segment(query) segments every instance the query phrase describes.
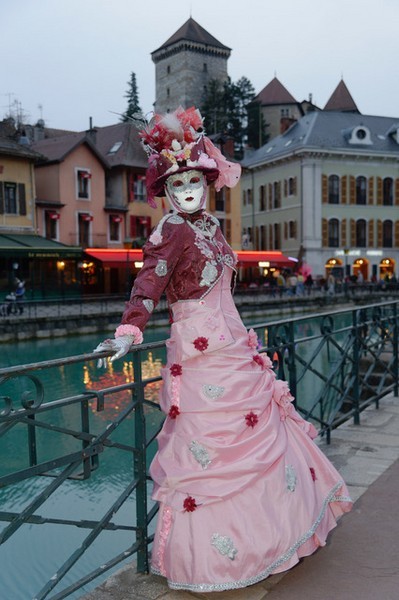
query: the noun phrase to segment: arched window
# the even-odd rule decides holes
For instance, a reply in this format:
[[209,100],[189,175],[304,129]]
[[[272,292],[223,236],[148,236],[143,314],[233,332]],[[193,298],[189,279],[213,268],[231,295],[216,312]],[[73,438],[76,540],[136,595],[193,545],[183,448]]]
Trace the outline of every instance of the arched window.
[[393,224],[391,220],[385,220],[383,223],[383,247],[391,248],[393,245]]
[[366,177],[362,176],[358,176],[356,179],[356,204],[361,205],[365,205],[367,202],[367,181]]
[[366,220],[362,219],[360,219],[356,221],[356,246],[359,247],[366,247],[367,243],[366,226]]
[[393,179],[389,177],[383,179],[383,205],[388,206],[392,206],[393,204]]
[[339,202],[339,177],[336,175],[330,175],[328,179],[328,203],[333,204],[338,204]]
[[334,218],[335,219],[330,219],[328,222],[328,246],[331,247],[339,247],[339,220]]

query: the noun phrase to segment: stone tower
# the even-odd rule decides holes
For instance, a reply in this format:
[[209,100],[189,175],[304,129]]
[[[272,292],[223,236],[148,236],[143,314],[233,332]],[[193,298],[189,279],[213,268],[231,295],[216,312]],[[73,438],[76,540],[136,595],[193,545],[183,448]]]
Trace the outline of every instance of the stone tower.
[[165,43],[151,54],[156,70],[156,100],[154,104],[154,111],[158,113],[173,111],[180,105],[186,108],[193,106],[200,107],[206,94],[208,82],[215,79],[222,81],[227,80],[227,61],[232,50],[221,43],[190,17]]

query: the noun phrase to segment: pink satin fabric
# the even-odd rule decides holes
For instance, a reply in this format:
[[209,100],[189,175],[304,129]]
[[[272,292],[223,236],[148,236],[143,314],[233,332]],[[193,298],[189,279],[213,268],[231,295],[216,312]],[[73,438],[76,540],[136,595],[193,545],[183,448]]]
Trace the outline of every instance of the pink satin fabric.
[[[273,573],[289,569],[303,556],[310,554],[325,543],[327,534],[336,525],[336,518],[351,508],[350,498],[342,478],[313,441],[314,428],[302,419],[290,403],[286,383],[277,380],[273,371],[254,358],[258,353],[249,345],[249,337],[234,304],[230,291],[230,269],[226,268],[224,276],[204,299],[176,303],[172,306],[174,321],[168,343],[168,362],[163,371],[162,408],[167,415],[178,394],[179,413],[175,418],[167,417],[158,439],[158,450],[150,469],[154,484],[153,497],[161,503],[152,556],[152,570],[167,577],[170,588],[197,591],[218,591],[251,585]],[[178,386],[170,368],[173,364],[181,366]],[[186,498],[194,499],[196,508],[191,512],[185,509]],[[199,351],[194,343],[199,338],[207,340],[207,347]],[[193,445],[205,451],[198,457],[192,449]],[[215,537],[227,543],[214,545]]]

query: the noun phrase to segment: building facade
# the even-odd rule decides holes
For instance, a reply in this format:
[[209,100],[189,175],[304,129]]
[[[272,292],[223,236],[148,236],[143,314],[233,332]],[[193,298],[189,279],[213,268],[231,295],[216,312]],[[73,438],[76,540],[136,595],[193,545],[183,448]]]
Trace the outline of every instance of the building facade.
[[244,172],[241,183],[242,193],[242,218],[243,234],[256,249],[280,249],[285,253],[294,256],[310,265],[314,275],[327,276],[331,271],[338,276],[355,275],[365,280],[398,274],[399,250],[399,119],[362,115],[352,112],[319,111],[307,114],[282,134],[243,160]]

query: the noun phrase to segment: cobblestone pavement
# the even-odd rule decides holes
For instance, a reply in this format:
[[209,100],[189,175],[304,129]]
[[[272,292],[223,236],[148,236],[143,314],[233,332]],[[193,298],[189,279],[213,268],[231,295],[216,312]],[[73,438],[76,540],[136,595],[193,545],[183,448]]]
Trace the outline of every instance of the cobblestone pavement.
[[330,536],[326,547],[302,561],[291,571],[270,577],[256,585],[239,590],[205,594],[170,590],[162,577],[136,574],[134,565],[125,566],[92,591],[80,597],[80,600],[188,600],[192,599],[213,600],[317,600],[397,600],[399,596],[399,571],[396,546],[399,535],[399,520],[396,516],[399,490],[399,399],[389,395],[381,401],[379,410],[371,407],[362,413],[360,427],[347,422],[333,432],[331,443],[328,447],[322,439],[319,445],[343,476],[356,503],[352,512],[344,516]]

